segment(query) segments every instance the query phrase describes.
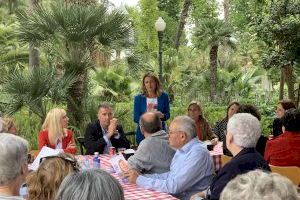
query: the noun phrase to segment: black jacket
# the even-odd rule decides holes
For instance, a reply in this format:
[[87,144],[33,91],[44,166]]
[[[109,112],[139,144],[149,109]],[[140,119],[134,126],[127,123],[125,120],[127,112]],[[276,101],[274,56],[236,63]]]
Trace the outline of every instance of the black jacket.
[[237,175],[247,173],[247,172],[252,170],[259,169],[270,171],[269,165],[267,163],[264,159],[255,149],[256,148],[245,148],[240,152],[229,162],[224,166],[221,169],[218,173],[214,178],[210,187],[211,193],[211,195],[209,199],[218,200],[222,191],[228,182],[237,176]]
[[[91,155],[95,152],[103,153],[106,143],[103,137],[102,128],[101,128],[99,120],[95,121],[97,122],[91,123],[89,124],[86,129],[85,136],[85,141],[86,153],[87,155]],[[124,132],[121,126],[119,125],[118,124],[117,129],[120,135],[120,139],[116,139],[113,137],[111,137],[110,140],[112,144],[116,149],[119,148],[130,148],[130,144],[126,137],[125,138]]]

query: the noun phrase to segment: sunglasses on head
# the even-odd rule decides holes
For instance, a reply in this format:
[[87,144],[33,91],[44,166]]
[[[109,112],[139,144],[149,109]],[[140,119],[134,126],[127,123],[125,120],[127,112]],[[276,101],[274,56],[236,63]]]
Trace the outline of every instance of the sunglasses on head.
[[57,156],[50,156],[44,157],[40,159],[40,163],[41,163],[45,160],[52,158],[59,158],[63,160],[72,164],[74,171],[78,172],[79,170],[80,172],[80,168],[78,164],[77,160],[69,157],[64,157],[56,155]]

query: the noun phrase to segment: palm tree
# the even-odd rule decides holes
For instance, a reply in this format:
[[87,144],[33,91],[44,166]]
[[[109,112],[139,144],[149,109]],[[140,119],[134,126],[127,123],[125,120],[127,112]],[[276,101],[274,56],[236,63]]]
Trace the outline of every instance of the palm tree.
[[67,105],[68,111],[71,115],[73,122],[79,125],[83,118],[82,103],[87,94],[88,70],[94,67],[91,63],[91,54],[94,50],[104,46],[111,46],[116,40],[120,40],[129,37],[131,30],[130,24],[127,18],[122,12],[115,10],[108,12],[107,8],[102,5],[82,6],[77,4],[71,5],[66,5],[62,3],[54,3],[49,9],[41,6],[29,15],[26,13],[22,13],[17,16],[20,23],[19,35],[21,40],[25,42],[32,42],[40,45],[56,56],[57,63],[61,66],[63,74],[75,74],[77,79],[73,86],[69,88]]
[[212,18],[214,19],[206,19],[202,20],[202,21],[197,29],[195,34],[197,42],[197,44],[195,44],[200,46],[201,43],[206,43],[209,45],[210,51],[209,49],[210,67],[210,78],[211,82],[210,93],[210,97],[213,102],[216,100],[217,90],[217,85],[218,79],[217,75],[218,53],[219,45],[225,45],[230,47],[234,47],[234,43],[230,39],[232,32],[233,34],[233,29],[227,24],[221,20]]

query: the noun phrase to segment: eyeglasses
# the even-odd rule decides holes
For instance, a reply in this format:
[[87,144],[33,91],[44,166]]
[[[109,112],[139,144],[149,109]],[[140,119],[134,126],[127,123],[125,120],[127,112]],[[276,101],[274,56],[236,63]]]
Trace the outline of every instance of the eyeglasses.
[[50,156],[44,157],[40,159],[40,163],[41,163],[45,160],[52,158],[61,158],[63,160],[72,164],[74,171],[78,172],[79,170],[80,172],[80,166],[78,164],[77,160],[69,157],[64,157],[57,155],[55,156]]

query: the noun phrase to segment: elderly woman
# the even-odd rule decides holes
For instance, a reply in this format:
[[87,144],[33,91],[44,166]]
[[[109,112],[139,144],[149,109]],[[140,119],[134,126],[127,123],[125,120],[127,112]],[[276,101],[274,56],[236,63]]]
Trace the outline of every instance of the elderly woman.
[[257,118],[250,114],[246,113],[239,113],[234,115],[229,119],[227,127],[226,142],[228,150],[232,153],[233,157],[227,164],[223,166],[216,176],[214,178],[209,188],[208,192],[201,192],[197,194],[200,196],[205,196],[209,199],[219,199],[222,191],[228,182],[236,176],[247,172],[253,170],[258,169],[262,169],[270,171],[270,169],[267,163],[259,153],[255,149],[256,144],[261,134],[261,130],[260,123]]
[[239,175],[228,183],[221,194],[220,200],[259,200],[266,199],[279,200],[298,200],[298,197],[296,187],[289,179],[276,173],[267,173],[261,170],[255,170],[244,174]]
[[144,138],[143,134],[142,134],[139,126],[139,122],[140,118],[145,112],[150,111],[155,112],[159,116],[162,121],[163,129],[165,130],[166,128],[165,121],[169,119],[170,118],[169,97],[167,93],[163,92],[158,78],[153,74],[151,73],[146,73],[143,78],[142,83],[142,93],[134,97],[134,122],[138,124],[136,131],[136,142],[139,144]]
[[199,102],[195,101],[192,101],[188,106],[188,116],[192,118],[195,122],[197,130],[197,135],[199,140],[203,141],[210,140],[213,145],[217,144],[218,140],[217,136],[213,133],[210,126],[208,122],[204,117],[203,115],[202,108]]
[[38,171],[31,172],[27,178],[28,196],[27,200],[53,200],[55,197],[59,187],[64,178],[69,174],[74,172],[79,171],[76,160],[72,154],[61,153],[55,156],[46,157],[42,162],[37,170]]
[[264,158],[269,164],[279,166],[296,166],[300,167],[300,122],[300,109],[288,109],[285,113],[282,119],[283,126],[285,130],[284,133],[277,137],[268,141],[266,147]]
[[47,115],[45,120],[42,126],[42,130],[39,132],[38,137],[38,145],[40,150],[43,146],[46,146],[55,149],[63,149],[64,152],[75,154],[76,152],[76,147],[75,142],[73,137],[73,133],[71,130],[67,129],[68,125],[69,118],[68,118],[64,109],[57,108],[53,108],[55,109],[50,110]]
[[65,178],[60,187],[57,195],[55,200],[115,200],[124,200],[124,193],[122,187],[118,181],[105,171],[98,169],[93,169],[91,170],[86,170],[76,173],[70,175]]
[[0,199],[9,199],[20,200],[24,198],[19,197],[19,190],[21,186],[24,182],[28,172],[27,156],[28,152],[28,142],[22,138],[11,134],[5,133],[1,133],[0,136]]
[[273,130],[272,134],[275,138],[276,137],[282,134],[282,118],[284,115],[286,110],[293,108],[296,108],[294,102],[290,100],[281,100],[277,105],[276,113],[276,117],[273,122]]
[[232,156],[228,149],[227,150],[226,143],[226,138],[227,125],[228,121],[237,111],[240,105],[238,102],[234,101],[235,102],[232,102],[228,105],[226,113],[226,117],[221,120],[217,121],[214,129],[214,133],[218,136],[219,141],[223,141],[223,152],[225,155]]

